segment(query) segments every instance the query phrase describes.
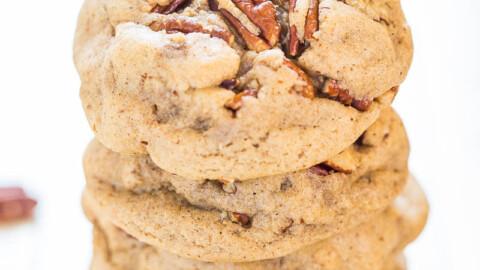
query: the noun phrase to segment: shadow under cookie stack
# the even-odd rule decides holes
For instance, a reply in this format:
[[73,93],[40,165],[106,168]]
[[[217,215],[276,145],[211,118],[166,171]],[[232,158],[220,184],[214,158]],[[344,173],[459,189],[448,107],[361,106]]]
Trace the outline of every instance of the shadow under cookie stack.
[[94,226],[94,252],[91,269],[159,270],[164,269],[350,269],[381,270],[406,268],[402,253],[405,246],[417,237],[426,222],[428,206],[422,191],[408,171],[409,142],[404,127],[399,117],[390,106],[409,68],[412,56],[411,35],[398,0],[292,0],[285,2],[277,0],[86,0],[79,17],[75,41],[74,58],[82,83],[80,96],[90,125],[96,136],[88,147],[84,157],[84,167],[87,183],[83,198],[84,211]]

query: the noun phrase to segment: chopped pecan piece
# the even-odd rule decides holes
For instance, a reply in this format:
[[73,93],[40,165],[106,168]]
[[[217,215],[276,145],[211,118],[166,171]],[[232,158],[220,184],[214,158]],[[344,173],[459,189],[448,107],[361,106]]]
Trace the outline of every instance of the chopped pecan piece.
[[[312,38],[314,33],[319,30],[319,22],[318,18],[319,0],[290,0],[289,3],[289,33],[288,50],[288,54],[293,57],[298,55],[301,47],[305,45],[305,41]],[[303,18],[297,18],[300,16],[306,16]],[[297,30],[301,27],[302,31]],[[296,25],[300,23],[304,25]],[[306,9],[304,14],[303,9]]]
[[223,88],[231,90],[235,89],[238,85],[239,84],[239,80],[237,79],[232,79],[230,80],[224,80],[220,85],[221,88]]
[[240,224],[245,228],[249,228],[251,225],[251,219],[248,215],[235,212],[233,212],[231,213],[232,219],[232,221]]
[[321,163],[322,164],[318,164],[309,168],[309,171],[313,173],[318,175],[325,176],[330,175],[333,170],[325,164]]
[[353,99],[352,103],[352,107],[356,108],[358,110],[363,111],[367,111],[370,107],[372,103],[372,100],[368,99],[364,99],[360,100]]
[[373,101],[372,99],[366,98],[360,100],[353,98],[349,91],[340,87],[338,81],[330,79],[324,86],[323,93],[329,97],[339,101],[346,105],[350,105],[360,111],[367,111],[370,107]]
[[230,184],[234,182],[235,181],[231,181],[224,179],[218,179],[219,182],[223,184]]
[[290,33],[289,31],[288,51],[288,54],[293,57],[297,55],[298,55],[300,48],[300,40],[298,39],[296,26],[294,25],[290,25],[289,29]]
[[304,39],[308,40],[312,38],[314,33],[318,31],[319,29],[319,22],[318,18],[319,16],[318,12],[319,4],[318,0],[310,0],[309,7],[307,15],[305,24],[305,28]]
[[30,217],[36,204],[36,201],[32,199],[27,197],[24,192],[22,188],[0,188],[0,222],[14,221],[15,220]]
[[174,0],[165,6],[162,6],[157,4],[151,11],[152,13],[156,13],[165,14],[165,15],[170,14],[176,11],[178,7],[187,1],[188,0]]
[[248,96],[255,97],[256,99],[258,91],[255,89],[248,89],[236,95],[229,101],[225,104],[226,108],[230,109],[231,110],[236,111],[240,109],[242,105],[242,101],[243,97]]
[[170,17],[162,18],[152,23],[149,27],[154,31],[160,31],[165,30],[168,34],[173,33],[181,32],[186,34],[191,33],[201,33],[208,34],[212,37],[216,37],[225,40],[230,45],[234,40],[234,36],[229,31],[215,25],[211,25],[210,29],[205,29],[202,25],[197,19],[185,16],[177,16],[175,17]]
[[301,80],[305,82],[305,86],[298,92],[301,94],[306,98],[312,99],[314,98],[315,90],[314,86],[305,72],[298,67],[292,62],[289,60],[285,58],[284,60],[284,64],[291,69],[297,73]]
[[[300,45],[300,41],[297,34],[297,30],[296,26],[292,23],[290,23],[289,28],[288,52],[290,56],[295,56],[298,54]],[[295,8],[297,0],[290,0],[289,3],[289,16],[292,14]]]
[[[210,9],[213,11],[218,11],[228,20],[237,31],[244,41],[249,49],[259,51],[270,49],[278,42],[281,30],[280,26],[276,19],[276,9],[272,2],[267,0],[208,0]],[[254,27],[258,29],[260,33],[254,33],[245,23],[245,19],[250,21],[247,23],[252,23]],[[244,13],[248,19],[241,18],[236,10],[237,9]]]

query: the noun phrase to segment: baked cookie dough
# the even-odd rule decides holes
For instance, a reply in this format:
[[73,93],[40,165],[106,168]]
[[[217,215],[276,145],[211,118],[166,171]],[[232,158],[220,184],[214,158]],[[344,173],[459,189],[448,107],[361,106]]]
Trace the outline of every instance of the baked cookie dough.
[[102,215],[95,212],[95,206],[91,206],[88,200],[85,201],[84,208],[87,215],[94,223],[94,255],[91,270],[113,269],[136,270],[149,269],[153,270],[168,269],[190,270],[197,269],[246,269],[252,270],[257,269],[299,269],[346,270],[405,269],[404,257],[399,255],[407,244],[416,238],[424,226],[427,217],[428,207],[423,193],[415,182],[411,180],[405,190],[389,208],[368,222],[350,230],[292,253],[280,258],[259,261],[238,263],[218,262],[202,262],[177,256],[169,252],[141,242],[104,219]]
[[241,180],[274,175],[307,168],[322,162],[341,151],[356,140],[377,118],[381,110],[390,104],[409,67],[412,51],[410,31],[405,22],[398,0],[378,0],[374,1],[298,0],[290,7],[283,1],[264,1],[261,6],[248,1],[208,0],[183,1],[179,0],[86,0],[79,18],[74,51],[75,62],[82,81],[80,94],[88,120],[98,139],[110,149],[127,154],[149,154],[154,162],[163,169],[193,180],[216,179]]
[[[167,172],[161,169],[147,156],[128,156],[111,151],[94,140],[87,149],[84,161],[87,178],[101,179],[119,188],[131,190],[137,194],[154,192],[159,189],[169,189],[183,197],[191,204],[202,208],[217,209],[230,213],[240,213],[252,219],[255,227],[267,227],[271,230],[279,232],[294,230],[290,227],[305,224],[333,224],[338,223],[337,217],[343,219],[347,216],[361,220],[365,215],[386,207],[401,191],[406,181],[408,172],[407,165],[409,149],[408,139],[401,121],[392,108],[385,109],[376,122],[365,131],[361,138],[338,155],[330,159],[325,163],[311,169],[280,175],[230,183],[213,180],[200,182],[187,179]],[[316,171],[324,168],[323,175]],[[332,166],[335,170],[325,164]]]
[[407,268],[405,256],[402,254],[398,254],[400,255],[394,255],[387,259],[387,261],[383,267],[384,270],[406,270]]
[[407,179],[408,141],[401,121],[392,108],[388,108],[356,143],[324,163],[302,171],[281,175],[225,184],[218,181],[206,181],[202,183],[171,174],[159,168],[146,156],[126,156],[109,150],[96,141],[92,142],[85,155],[84,165],[87,182],[87,194],[113,222],[141,240],[193,259],[211,261],[250,261],[283,256],[305,246],[355,226],[386,208],[402,190]]

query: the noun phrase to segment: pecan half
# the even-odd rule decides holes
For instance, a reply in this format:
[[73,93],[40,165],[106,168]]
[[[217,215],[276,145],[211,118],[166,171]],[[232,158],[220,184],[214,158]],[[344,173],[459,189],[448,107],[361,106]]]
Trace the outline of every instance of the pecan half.
[[[318,21],[319,13],[318,14],[319,6],[319,0],[289,0],[289,33],[288,50],[288,54],[293,57],[298,55],[301,47],[305,45],[305,41],[312,38],[314,33],[319,30],[319,19]],[[301,34],[298,30],[300,27],[303,30]],[[306,14],[303,11],[305,8]],[[304,18],[298,18],[300,17],[304,16]],[[304,25],[297,25],[302,24]]]
[[227,42],[228,44],[232,44],[234,40],[234,36],[229,31],[215,25],[210,26],[209,29],[204,28],[200,22],[196,19],[191,17],[183,16],[176,16],[174,17],[168,17],[162,18],[150,24],[150,28],[154,31],[161,31],[165,30],[169,34],[178,32],[187,34],[196,32],[197,33],[201,33],[208,34],[212,37],[220,38]]
[[284,62],[283,63],[289,68],[296,72],[301,80],[305,82],[305,86],[299,91],[296,91],[301,94],[306,98],[312,99],[314,98],[315,90],[314,86],[310,80],[307,74],[288,59],[284,58]]
[[248,215],[240,213],[234,212],[231,213],[232,219],[232,221],[240,224],[245,228],[249,228],[251,225],[251,219]]
[[155,13],[166,14],[164,15],[170,14],[176,11],[178,7],[187,1],[188,0],[174,0],[165,6],[158,5],[158,3],[153,9],[152,7],[151,13]]
[[225,104],[225,107],[231,110],[236,111],[240,109],[242,105],[242,101],[243,97],[248,96],[255,97],[256,99],[258,91],[255,89],[248,89],[236,95],[230,100]]
[[0,188],[0,222],[14,221],[15,220],[30,217],[36,204],[36,201],[32,199],[27,197],[24,192],[22,188]]
[[[280,36],[281,28],[276,19],[276,9],[272,2],[267,0],[208,0],[210,9],[213,11],[218,11],[226,18],[237,31],[244,41],[247,46],[250,50],[260,51],[272,48],[278,41]],[[242,18],[238,12],[237,9],[241,11],[248,18]],[[250,27],[246,26],[247,21],[251,23]],[[251,28],[257,28],[260,33],[256,33],[255,29]]]
[[365,98],[360,100],[353,98],[349,91],[349,90],[341,88],[337,80],[329,79],[325,85],[322,92],[329,97],[334,99],[346,105],[350,105],[360,111],[367,111],[370,107],[374,99]]

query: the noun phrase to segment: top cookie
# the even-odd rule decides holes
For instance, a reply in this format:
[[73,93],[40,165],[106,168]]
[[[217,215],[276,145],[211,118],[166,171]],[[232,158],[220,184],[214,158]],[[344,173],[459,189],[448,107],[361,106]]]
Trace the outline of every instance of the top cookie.
[[99,140],[112,150],[128,154],[149,154],[158,166],[170,172],[196,180],[210,179],[243,180],[303,169],[322,162],[352,144],[393,99],[397,88],[407,73],[412,54],[410,30],[406,25],[398,0],[354,1],[314,0],[278,1],[172,0],[86,0],[79,19],[74,52],[76,65],[82,80],[81,96],[88,119]]

